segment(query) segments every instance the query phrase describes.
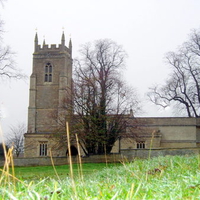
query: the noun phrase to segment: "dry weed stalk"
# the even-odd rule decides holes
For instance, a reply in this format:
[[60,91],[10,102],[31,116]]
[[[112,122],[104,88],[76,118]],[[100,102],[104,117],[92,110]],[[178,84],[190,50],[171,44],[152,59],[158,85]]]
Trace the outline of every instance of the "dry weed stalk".
[[73,178],[73,168],[72,163],[71,148],[70,139],[69,126],[67,121],[66,123],[66,131],[67,137],[68,151],[69,160],[70,168],[70,177],[73,181],[74,176]]
[[[6,147],[5,143],[3,139],[3,132],[1,128],[1,123],[0,126],[0,136],[2,139],[2,143],[4,154],[5,161],[4,164],[3,169],[0,169],[1,173],[0,181],[0,185],[3,186],[4,184],[4,188],[8,188],[8,191],[16,192],[16,181],[18,181],[24,184],[23,182],[15,177],[14,162],[13,155],[13,151],[14,147],[13,146],[7,150]],[[10,166],[11,168],[11,173],[10,170]]]
[[152,133],[151,142],[150,143],[150,147],[148,159],[150,159],[152,147],[153,145],[154,136],[156,132],[155,129]]
[[[73,165],[72,161],[71,148],[70,140],[69,125],[67,121],[66,123],[66,131],[67,137],[68,151],[69,157],[70,171],[70,176],[72,184],[72,187],[74,191],[75,197],[78,197],[77,196],[76,186],[75,183],[73,173]],[[76,198],[74,198],[76,199],[78,198]]]
[[80,177],[83,182],[83,178],[82,165],[82,161],[81,157],[80,148],[78,136],[79,135],[75,134],[76,138],[78,153],[78,162],[79,160],[78,164],[79,162],[80,172]]
[[61,180],[59,176],[55,167],[54,161],[53,160],[52,153],[51,148],[49,153],[50,153],[51,162],[55,173],[59,181],[61,182]]

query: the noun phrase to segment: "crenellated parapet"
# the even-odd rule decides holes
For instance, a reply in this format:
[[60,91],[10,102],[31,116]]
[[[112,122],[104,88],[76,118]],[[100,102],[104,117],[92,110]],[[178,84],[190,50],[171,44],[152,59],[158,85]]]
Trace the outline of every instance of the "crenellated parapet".
[[61,44],[55,45],[57,44],[51,44],[49,45],[45,43],[45,39],[42,46],[38,42],[38,36],[36,32],[35,39],[35,43],[34,54],[45,54],[49,53],[49,54],[54,52],[58,53],[58,52],[60,53],[65,52],[65,53],[67,52],[71,58],[72,56],[72,45],[71,38],[69,41],[69,47],[65,46],[65,36],[63,32],[61,39]]
[[64,45],[64,48],[62,44],[57,45],[55,44],[49,44],[51,45],[46,44],[44,45],[37,45],[37,46],[35,50],[35,52],[46,51],[64,51],[62,50],[67,51],[69,51],[69,48],[65,46]]

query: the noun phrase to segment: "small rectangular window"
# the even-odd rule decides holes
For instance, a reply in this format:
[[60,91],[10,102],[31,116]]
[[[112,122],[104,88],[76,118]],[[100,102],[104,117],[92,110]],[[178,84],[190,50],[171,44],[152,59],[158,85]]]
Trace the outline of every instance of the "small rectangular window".
[[39,155],[42,156],[47,156],[47,142],[40,142],[40,150]]
[[145,149],[145,141],[138,141],[136,142],[137,146],[137,149]]

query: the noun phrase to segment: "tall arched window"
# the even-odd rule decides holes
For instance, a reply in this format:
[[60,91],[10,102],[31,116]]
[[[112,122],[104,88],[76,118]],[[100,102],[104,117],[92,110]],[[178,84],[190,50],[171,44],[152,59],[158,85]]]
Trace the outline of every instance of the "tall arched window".
[[45,67],[45,74],[44,81],[47,82],[52,82],[52,66],[50,62],[48,62]]

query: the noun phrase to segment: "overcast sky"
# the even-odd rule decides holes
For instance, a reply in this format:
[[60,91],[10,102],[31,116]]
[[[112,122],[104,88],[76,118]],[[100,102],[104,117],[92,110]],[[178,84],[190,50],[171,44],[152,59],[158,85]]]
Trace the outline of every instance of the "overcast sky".
[[[175,51],[183,42],[187,40],[189,32],[193,29],[198,29],[200,26],[200,0],[83,0],[58,0],[54,1],[46,0],[35,0],[31,1],[25,0],[8,0],[4,3],[4,7],[0,8],[1,18],[5,21],[3,40],[5,45],[9,45],[16,54],[15,59],[18,67],[30,76],[32,68],[32,56],[35,32],[37,28],[40,45],[45,37],[46,44],[59,44],[61,40],[61,35],[64,27],[65,36],[67,42],[72,37],[73,53],[73,57],[77,57],[81,44],[99,39],[108,38],[123,46],[128,55],[124,77],[129,84],[136,88],[143,102],[145,113],[141,116],[158,116],[173,116],[171,109],[162,110],[150,103],[146,102],[145,94],[148,90],[148,88],[156,83],[163,84],[170,71],[168,66],[164,63],[164,55],[169,51]],[[27,123],[27,118],[29,91],[29,80],[25,81],[0,82],[0,107],[3,117],[1,120],[3,131],[7,133],[10,125],[14,125],[20,123]]]

